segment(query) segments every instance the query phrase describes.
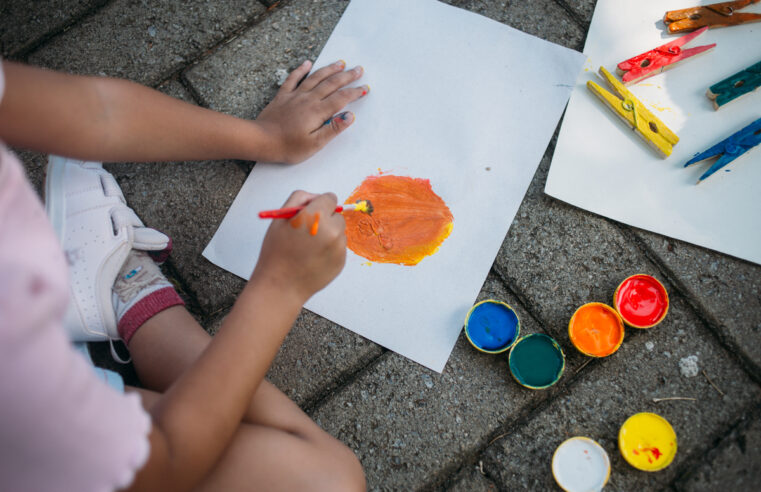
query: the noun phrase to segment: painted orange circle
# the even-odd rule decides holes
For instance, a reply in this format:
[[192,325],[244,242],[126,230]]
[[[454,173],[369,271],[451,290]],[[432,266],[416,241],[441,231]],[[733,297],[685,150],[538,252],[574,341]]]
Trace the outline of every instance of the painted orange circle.
[[359,213],[345,213],[347,245],[356,254],[374,262],[400,264],[410,266],[418,264],[422,259],[436,252],[443,242],[449,235],[453,226],[453,217],[449,209],[442,199],[434,193],[429,181],[425,179],[391,175],[369,176],[353,192],[345,203],[353,203],[359,200],[370,200],[374,210],[371,214]]

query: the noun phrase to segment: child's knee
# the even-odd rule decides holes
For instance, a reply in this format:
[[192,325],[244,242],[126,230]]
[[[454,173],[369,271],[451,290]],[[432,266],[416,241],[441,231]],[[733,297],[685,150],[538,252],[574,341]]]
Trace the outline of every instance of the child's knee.
[[364,471],[360,462],[354,452],[340,441],[333,439],[327,443],[318,451],[326,462],[323,468],[323,473],[326,480],[328,490],[347,492],[366,491],[366,484]]

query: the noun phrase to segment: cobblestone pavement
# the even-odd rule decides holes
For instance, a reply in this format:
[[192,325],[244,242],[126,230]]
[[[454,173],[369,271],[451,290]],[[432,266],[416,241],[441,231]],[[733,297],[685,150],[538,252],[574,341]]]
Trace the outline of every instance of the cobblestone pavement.
[[[443,375],[436,374],[307,311],[303,311],[268,376],[324,428],[355,450],[365,468],[370,490],[556,490],[549,466],[554,448],[568,436],[585,435],[599,441],[611,456],[613,471],[607,490],[754,490],[761,476],[761,267],[613,222],[549,198],[542,192],[555,143],[553,138],[479,296],[504,300],[516,308],[527,332],[545,332],[558,339],[568,357],[567,371],[558,386],[539,392],[520,388],[510,377],[505,358],[476,353],[461,336]],[[192,103],[246,117],[255,117],[277,90],[278,71],[294,69],[304,58],[316,58],[349,0],[199,0],[151,2],[147,0],[5,0],[0,7],[0,50],[5,58],[76,73],[111,75],[135,80]],[[245,283],[212,265],[200,256],[252,166],[249,162],[217,161],[162,164],[109,164],[131,204],[147,224],[172,234],[176,247],[167,270],[202,324],[214,333]],[[590,301],[608,302],[618,282],[637,272],[654,274],[664,282],[673,302],[665,322],[649,332],[628,331],[621,351],[606,359],[587,360],[570,345],[565,326],[576,307]],[[582,50],[595,0],[450,0],[452,4],[571,48]],[[625,463],[617,449],[617,430],[629,414],[651,410],[668,418],[678,433],[679,450],[673,465],[658,473],[639,472]],[[45,156],[21,151],[32,182],[41,185]],[[680,361],[696,355],[698,375],[680,372]],[[677,396],[695,400],[652,401]]]

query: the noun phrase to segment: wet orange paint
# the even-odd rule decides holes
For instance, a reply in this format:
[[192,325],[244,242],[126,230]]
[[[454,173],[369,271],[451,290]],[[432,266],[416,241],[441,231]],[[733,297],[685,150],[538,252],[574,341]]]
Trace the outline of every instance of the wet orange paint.
[[313,218],[312,224],[311,224],[309,233],[313,236],[317,234],[319,228],[320,214],[319,212],[316,212]]
[[354,253],[375,262],[400,264],[410,266],[415,265],[427,256],[435,253],[451,232],[453,225],[453,216],[445,203],[433,190],[429,181],[425,179],[391,175],[369,176],[348,198],[345,203],[349,204],[361,200],[368,200],[372,203],[374,210],[372,214],[356,213],[345,214],[346,225],[347,245]]
[[624,328],[622,320],[612,308],[601,303],[590,303],[582,306],[574,313],[569,324],[569,336],[573,344],[584,354],[596,357],[603,357],[612,354],[619,348],[624,336]]

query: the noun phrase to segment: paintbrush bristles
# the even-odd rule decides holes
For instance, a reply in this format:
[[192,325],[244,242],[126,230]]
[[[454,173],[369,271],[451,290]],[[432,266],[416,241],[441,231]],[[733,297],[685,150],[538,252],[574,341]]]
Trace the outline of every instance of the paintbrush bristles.
[[345,210],[353,210],[361,212],[368,214],[372,213],[374,209],[370,201],[368,200],[359,200],[355,203],[346,205],[342,208]]

